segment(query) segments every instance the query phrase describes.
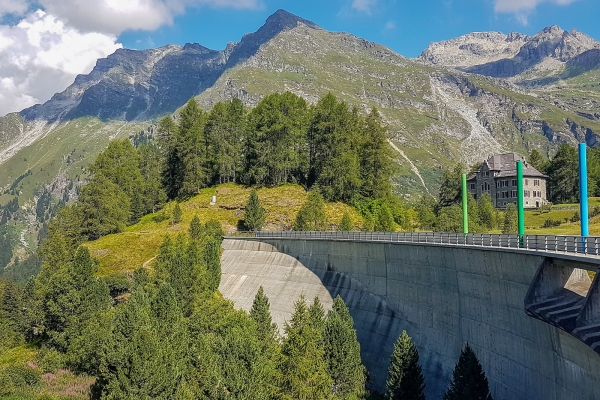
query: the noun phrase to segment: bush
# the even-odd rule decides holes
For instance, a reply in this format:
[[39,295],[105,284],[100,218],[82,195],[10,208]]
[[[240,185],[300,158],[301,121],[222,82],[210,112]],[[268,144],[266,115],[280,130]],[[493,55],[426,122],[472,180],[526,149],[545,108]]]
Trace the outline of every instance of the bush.
[[547,219],[541,227],[544,228],[556,227],[561,225],[561,221],[557,220],[555,220]]
[[153,219],[154,222],[158,223],[166,220],[169,219],[169,218],[164,210],[163,210],[158,213],[155,214],[152,219]]
[[129,291],[131,286],[131,281],[122,273],[113,273],[102,278],[109,288],[111,296],[114,297],[118,296]]
[[570,218],[570,222],[575,223],[575,222],[579,222],[580,220],[580,216],[578,212],[574,212],[576,213]]
[[17,365],[9,365],[4,371],[0,372],[0,395],[5,396],[14,393],[14,390],[37,386],[41,380],[41,374],[33,368],[23,365]]

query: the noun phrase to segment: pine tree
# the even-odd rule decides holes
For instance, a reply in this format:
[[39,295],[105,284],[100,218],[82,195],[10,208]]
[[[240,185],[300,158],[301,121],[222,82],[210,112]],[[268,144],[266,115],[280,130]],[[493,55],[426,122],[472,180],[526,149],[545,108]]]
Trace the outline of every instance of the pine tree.
[[341,231],[346,232],[354,230],[354,227],[350,216],[348,212],[344,213],[344,214],[338,227],[338,231]]
[[450,385],[443,398],[445,400],[493,400],[489,390],[489,386],[487,378],[480,363],[477,358],[475,353],[467,342],[461,353],[459,359],[453,371],[453,376]]
[[190,238],[194,240],[198,240],[201,238],[203,231],[203,227],[197,215],[194,215],[194,216],[190,224],[189,231]]
[[574,202],[578,200],[579,194],[578,159],[577,150],[573,147],[567,144],[562,144],[558,151],[547,167],[546,172],[549,177],[548,184],[548,197],[553,203]]
[[276,93],[264,97],[250,113],[248,120],[249,135],[246,156],[247,171],[245,181],[250,184],[266,184],[270,185],[288,182],[299,182],[304,180],[306,146],[305,128],[307,123],[308,108],[305,100],[290,92],[286,92],[282,94]]
[[204,257],[207,273],[207,282],[208,290],[215,291],[218,289],[221,279],[221,262],[220,264],[221,251],[220,242],[211,236],[207,236],[205,243],[204,252]]
[[338,102],[334,95],[330,93],[319,100],[313,111],[308,133],[309,157],[308,186],[316,185],[321,188],[323,196],[330,201],[342,201],[349,202],[358,195],[361,184],[361,166],[358,151],[360,145],[359,140],[361,119],[356,109],[351,111],[345,102]]
[[162,182],[168,199],[175,199],[180,194],[184,176],[184,168],[182,156],[178,142],[179,137],[177,126],[171,117],[167,116],[160,120],[157,130],[162,154],[161,155],[164,160],[164,164],[161,173]]
[[392,400],[425,400],[424,392],[425,384],[419,363],[419,357],[417,349],[412,340],[404,330],[395,343],[393,352],[391,357],[386,384],[387,389],[386,398]]
[[479,216],[479,205],[471,193],[468,193],[467,202],[467,210],[469,221],[469,232],[474,233],[478,233],[482,232],[482,228],[481,223]]
[[324,231],[326,228],[327,222],[325,213],[323,196],[317,191],[311,191],[308,196],[307,200],[298,212],[294,225],[294,230],[299,231]]
[[309,319],[310,323],[315,330],[315,331],[320,332],[321,337],[325,328],[325,311],[323,306],[318,296],[315,296],[312,304],[310,305],[308,310],[309,314]]
[[82,187],[80,197],[72,210],[75,212],[80,219],[78,229],[89,240],[95,240],[106,235],[123,231],[127,223],[130,219],[130,199],[124,191],[120,189],[117,185],[102,175],[97,175],[88,184]]
[[504,214],[504,220],[502,230],[502,234],[513,234],[518,233],[518,226],[517,228],[518,219],[516,207],[513,203],[509,203],[506,207]]
[[281,368],[282,378],[282,390],[284,394],[284,399],[330,399],[332,395],[332,381],[327,372],[327,365],[324,359],[324,353],[319,332],[314,329],[304,295],[294,304],[294,312],[290,321],[286,322],[285,329],[286,337],[283,344],[282,351],[284,358]]
[[260,231],[265,221],[265,217],[266,217],[264,208],[262,207],[256,190],[253,189],[250,194],[247,202],[245,211],[244,216],[244,223],[247,229],[251,231]]
[[171,221],[173,225],[177,224],[181,222],[182,214],[181,207],[180,209],[179,203],[176,203],[174,208],[172,212]]
[[198,104],[193,97],[183,108],[180,115],[177,140],[178,154],[182,160],[183,172],[183,177],[179,194],[185,196],[193,196],[198,194],[201,188],[205,187],[210,178],[207,175],[207,152],[206,141],[204,135],[204,128],[206,121],[206,113],[200,109]]
[[457,164],[453,169],[444,171],[439,191],[439,207],[446,207],[461,203],[461,178],[464,168],[464,164]]
[[328,367],[328,373],[331,377],[333,381],[333,392],[336,397],[344,399],[352,398],[356,398],[364,393],[364,389],[366,376],[365,374],[366,370],[362,364],[360,353],[360,345],[356,336],[356,332],[353,327],[353,320],[346,305],[339,295],[334,299],[333,308],[329,312],[326,319],[323,338],[324,344],[325,357]]
[[139,166],[143,180],[143,193],[142,198],[143,200],[145,213],[154,213],[166,203],[167,199],[167,195],[162,183],[162,178],[161,174],[164,169],[164,161],[161,155],[161,150],[157,144],[153,143],[140,146],[137,150],[139,157]]
[[268,298],[265,294],[262,285],[255,296],[252,307],[250,311],[250,317],[257,323],[257,332],[259,340],[264,343],[267,343],[275,341],[277,337],[277,325],[272,320],[270,312],[270,307]]
[[530,165],[540,172],[545,173],[548,166],[548,162],[544,157],[540,151],[536,149],[533,149],[530,154],[528,160]]
[[376,231],[385,232],[392,232],[396,230],[396,225],[393,216],[389,207],[385,202],[380,208],[377,214],[377,219],[375,229]]
[[485,192],[478,200],[478,213],[480,222],[483,228],[490,230],[494,229],[495,225],[495,211],[490,194]]
[[384,198],[391,194],[391,179],[395,170],[393,161],[394,157],[393,151],[388,142],[388,136],[386,128],[382,125],[382,117],[374,107],[365,119],[364,126],[362,133],[361,158],[360,162],[362,183],[361,192],[364,197],[371,199]]
[[90,168],[91,172],[97,177],[103,177],[113,183],[128,196],[130,205],[129,222],[135,224],[147,211],[144,205],[144,180],[140,168],[140,159],[137,151],[128,139],[112,140],[107,149],[100,153],[93,164]]

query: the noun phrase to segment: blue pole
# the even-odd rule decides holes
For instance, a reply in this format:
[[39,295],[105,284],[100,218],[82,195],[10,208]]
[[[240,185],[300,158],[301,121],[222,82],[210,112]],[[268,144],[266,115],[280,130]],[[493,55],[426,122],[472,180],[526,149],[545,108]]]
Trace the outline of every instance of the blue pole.
[[586,238],[589,234],[588,215],[588,193],[587,170],[587,152],[586,143],[579,143],[579,168],[580,190],[580,208],[581,236]]

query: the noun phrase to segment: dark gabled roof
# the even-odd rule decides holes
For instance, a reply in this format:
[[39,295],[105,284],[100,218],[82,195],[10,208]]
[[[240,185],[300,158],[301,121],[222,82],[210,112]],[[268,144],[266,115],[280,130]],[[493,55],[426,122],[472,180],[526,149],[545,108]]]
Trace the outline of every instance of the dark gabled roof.
[[[532,166],[528,164],[526,160],[521,156],[515,153],[504,153],[506,154],[494,155],[484,161],[484,165],[487,165],[490,170],[494,172],[494,178],[512,177],[517,176],[516,163],[518,161],[523,161],[523,176],[528,177],[548,178]],[[475,180],[478,170],[476,173],[471,175],[467,180]]]

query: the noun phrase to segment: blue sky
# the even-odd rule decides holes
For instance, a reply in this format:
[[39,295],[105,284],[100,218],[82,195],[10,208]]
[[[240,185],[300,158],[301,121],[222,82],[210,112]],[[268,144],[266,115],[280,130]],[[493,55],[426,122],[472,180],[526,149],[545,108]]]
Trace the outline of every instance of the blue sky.
[[600,40],[600,28],[597,18],[600,14],[600,0],[580,0],[572,2],[566,1],[507,0],[504,5],[491,0],[424,0],[420,1],[348,0],[306,0],[301,2],[280,0],[264,0],[255,6],[240,9],[199,7],[187,9],[185,14],[175,17],[172,24],[163,26],[155,31],[126,31],[118,37],[125,47],[138,49],[158,46],[170,43],[183,44],[187,42],[196,42],[213,49],[223,49],[229,41],[239,41],[243,34],[257,30],[272,13],[281,8],[314,22],[329,31],[344,31],[387,46],[406,57],[416,57],[430,42],[448,39],[475,31],[500,31],[506,33],[514,31],[532,35],[549,25],[560,25],[564,30],[574,28]]
[[54,93],[63,91],[77,75],[90,73],[98,59],[106,57],[121,47],[143,49],[172,44],[198,43],[217,50],[224,49],[228,42],[240,40],[243,34],[256,31],[272,13],[281,8],[310,20],[331,31],[346,31],[368,40],[384,44],[406,57],[416,57],[433,41],[440,41],[475,31],[519,32],[532,35],[547,26],[556,24],[566,29],[574,28],[600,40],[600,28],[596,20],[600,13],[600,0],[306,0],[302,1],[270,0],[0,0],[0,116],[48,100]]

